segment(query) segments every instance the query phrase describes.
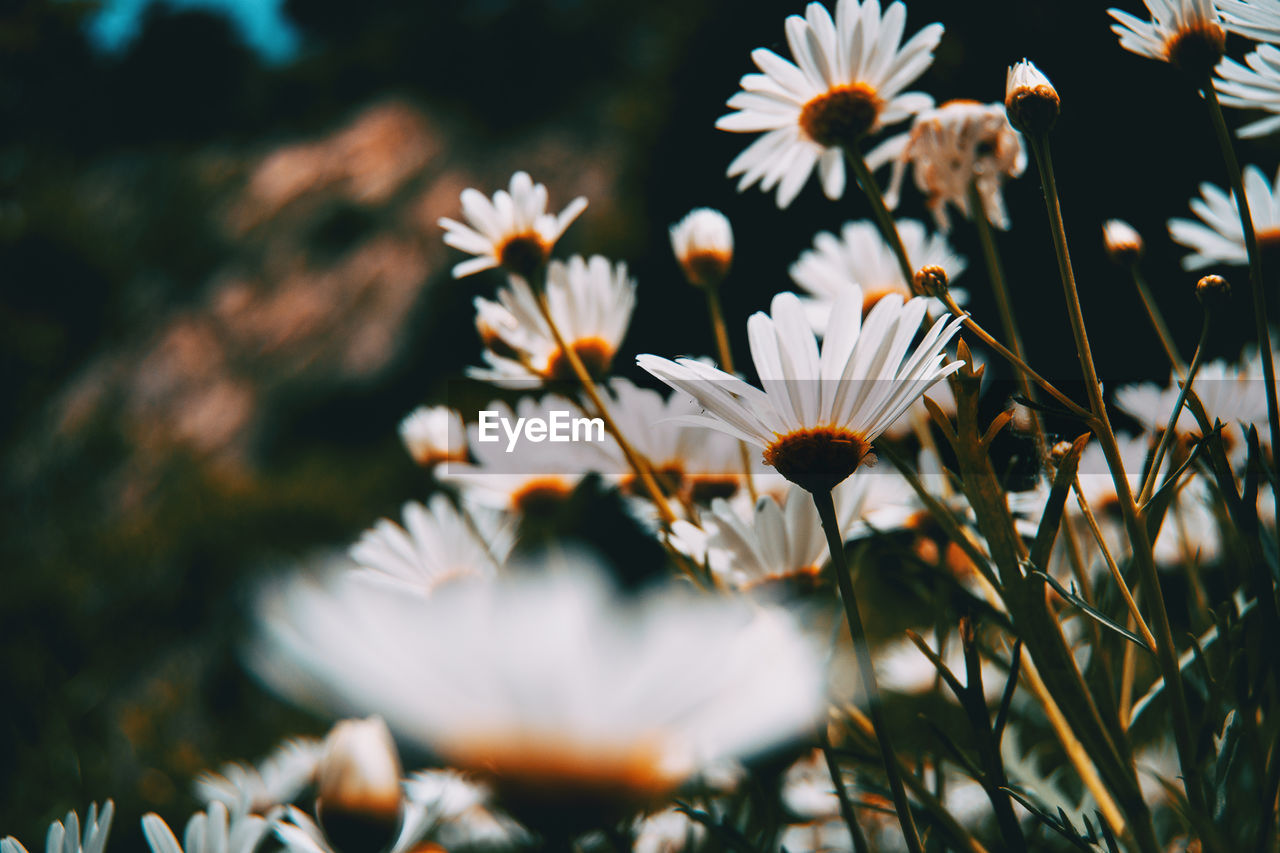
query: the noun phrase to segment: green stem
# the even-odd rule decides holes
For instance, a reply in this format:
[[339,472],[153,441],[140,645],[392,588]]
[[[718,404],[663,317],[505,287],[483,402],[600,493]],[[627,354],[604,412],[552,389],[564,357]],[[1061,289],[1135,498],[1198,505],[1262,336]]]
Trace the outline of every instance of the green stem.
[[[1267,315],[1267,304],[1262,275],[1262,259],[1243,183],[1242,174],[1216,92],[1210,82],[1200,88],[1209,107],[1211,118],[1229,176],[1241,224],[1249,261],[1249,278],[1252,295],[1255,328],[1266,388],[1268,417],[1272,444],[1280,440],[1280,405],[1277,400],[1276,378]],[[1273,495],[1277,517],[1280,517],[1280,490],[1275,490]]]
[[909,853],[922,853],[922,847],[906,795],[891,738],[885,721],[882,703],[872,657],[854,591],[831,492],[819,490],[811,493],[827,539],[831,560],[840,590],[852,643],[868,704],[872,725],[881,754],[892,797]]
[[913,289],[914,272],[906,252],[895,222],[885,203],[879,187],[870,171],[862,154],[855,146],[845,147],[846,157],[860,186],[871,204],[873,215],[882,235],[894,253],[900,267],[905,283],[909,289]]
[[[710,316],[722,369],[730,374],[734,373],[734,364],[717,284],[704,286]],[[757,495],[752,472],[750,450],[745,442],[739,440],[739,455],[748,492],[754,505]]]
[[1185,378],[1187,368],[1185,362],[1181,358],[1166,323],[1147,286],[1135,262],[1130,267],[1132,279],[1150,321],[1158,337],[1168,359],[1180,379]]
[[824,724],[820,737],[821,747],[837,798],[842,816],[849,829],[855,853],[868,853],[869,850],[866,839],[858,824],[843,776],[837,763]]
[[1206,307],[1200,336],[1191,362],[1164,432],[1161,437],[1151,464],[1150,468],[1139,492],[1138,503],[1144,506],[1149,499],[1154,489],[1163,460],[1176,433],[1176,424],[1201,363],[1204,347],[1209,334],[1211,311]]
[[1174,732],[1184,784],[1190,805],[1199,815],[1207,814],[1203,785],[1195,757],[1190,716],[1168,615],[1146,525],[1140,516],[1125,472],[1123,462],[1106,410],[1091,351],[1068,249],[1047,134],[1028,139],[1042,178],[1046,207],[1073,333],[1093,417],[1092,425],[1113,477],[1125,525],[1131,540],[1133,559],[1137,566],[1149,607],[1154,615],[1157,658],[1166,684],[1171,690]]

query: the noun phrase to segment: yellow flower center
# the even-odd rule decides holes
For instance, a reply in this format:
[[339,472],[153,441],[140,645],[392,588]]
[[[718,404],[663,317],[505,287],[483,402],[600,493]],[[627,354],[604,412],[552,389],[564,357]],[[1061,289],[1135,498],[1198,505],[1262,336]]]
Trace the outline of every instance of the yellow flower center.
[[874,127],[883,103],[874,87],[864,82],[858,82],[836,87],[808,101],[802,109],[799,119],[800,127],[811,140],[825,147],[833,147],[851,144],[857,141]]

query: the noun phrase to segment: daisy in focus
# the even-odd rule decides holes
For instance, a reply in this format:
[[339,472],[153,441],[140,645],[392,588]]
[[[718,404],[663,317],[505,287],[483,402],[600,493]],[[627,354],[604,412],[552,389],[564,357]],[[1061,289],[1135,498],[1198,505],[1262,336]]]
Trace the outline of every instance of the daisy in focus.
[[[1205,181],[1200,186],[1202,198],[1192,200],[1189,205],[1201,222],[1183,218],[1169,219],[1168,228],[1173,241],[1193,249],[1192,253],[1182,259],[1183,268],[1191,271],[1204,269],[1218,263],[1245,266],[1248,262],[1247,250],[1233,192],[1229,193]],[[1245,194],[1259,246],[1265,259],[1280,243],[1280,186],[1275,187],[1257,166],[1249,165],[1242,171]],[[1280,173],[1276,182],[1280,185]]]
[[864,137],[934,105],[930,95],[902,91],[929,67],[943,31],[942,24],[932,23],[901,44],[907,11],[902,2],[894,2],[882,13],[878,0],[837,0],[835,20],[821,3],[809,3],[804,16],[792,15],[786,21],[786,37],[794,61],[790,61],[763,47],[753,51],[752,58],[762,73],[742,76],[741,91],[730,98],[727,105],[737,111],[718,119],[716,126],[722,130],[765,133],[729,164],[728,177],[740,176],[739,191],[758,182],[766,193],[776,187],[778,207],[787,208],[817,166],[824,193],[833,200],[841,197],[845,189],[845,149],[857,145]]
[[[635,306],[635,281],[629,277],[625,263],[613,264],[598,254],[588,259],[573,255],[567,263],[552,260],[546,274],[546,296],[551,316],[566,345],[572,348],[590,374],[597,377],[606,376],[627,329]],[[533,383],[551,380],[573,381],[576,377],[539,308],[538,297],[525,279],[514,277],[497,292],[498,302],[476,297],[476,327],[486,348],[483,354],[487,367],[468,369],[467,375],[505,387],[528,388]]]
[[332,702],[380,714],[399,735],[490,781],[505,807],[521,820],[544,831],[571,833],[609,822],[665,797],[702,769],[727,758],[747,756],[803,734],[818,720],[825,703],[825,673],[818,650],[785,612],[674,587],[652,591],[632,604],[619,602],[596,561],[576,555],[553,565],[516,570],[490,582],[464,582],[443,587],[429,599],[409,597],[369,584],[332,590],[298,578],[270,588],[260,601],[257,657],[292,661],[275,671],[304,671],[327,685]]
[[806,318],[802,302],[792,293],[780,293],[772,299],[772,316],[758,311],[748,323],[752,358],[765,390],[693,359],[670,360],[653,355],[640,355],[636,363],[664,382],[694,397],[707,412],[687,418],[764,448],[764,460],[785,477],[812,492],[828,491],[854,472],[870,453],[871,443],[936,382],[958,369],[963,361],[948,361],[943,349],[960,328],[961,319],[939,318],[916,347],[911,347],[928,307],[928,299],[918,297],[905,302],[895,293],[881,299],[863,321],[861,288],[854,286],[837,297],[821,351]]
[[552,249],[567,228],[588,205],[585,197],[577,197],[558,215],[547,212],[548,194],[544,184],[534,184],[528,174],[522,171],[512,175],[509,191],[498,190],[491,200],[475,189],[467,188],[460,196],[467,224],[448,218],[441,218],[438,223],[445,231],[444,243],[476,257],[455,265],[452,276],[460,278],[488,269],[501,267],[514,274],[529,279],[546,265]]
[[1207,78],[1222,57],[1225,48],[1226,34],[1213,0],[1143,0],[1152,20],[1144,20],[1128,12],[1113,8],[1107,12],[1115,21],[1111,28],[1119,38],[1121,47],[1138,55],[1169,63],[1185,71],[1198,80]]
[[[884,296],[895,293],[905,300],[914,296],[912,283],[905,280],[893,250],[884,240],[874,224],[867,220],[845,223],[838,237],[830,232],[821,232],[815,236],[813,248],[805,251],[789,269],[791,279],[812,296],[803,299],[811,325],[818,334],[825,334],[832,307],[838,296],[855,285],[862,289],[864,316]],[[944,235],[927,233],[923,224],[914,220],[897,220],[896,227],[911,265],[915,270],[927,266],[942,266],[951,281],[965,270],[968,262],[952,250]],[[962,306],[969,298],[965,291],[953,289],[952,294]],[[946,309],[939,300],[931,299],[930,310],[945,313]]]
[[1003,103],[984,104],[966,100],[953,100],[917,115],[910,133],[885,143],[886,150],[897,150],[891,181],[886,194],[886,204],[895,207],[907,165],[912,165],[915,185],[925,196],[938,228],[944,233],[950,230],[949,206],[954,206],[967,218],[972,218],[970,187],[975,189],[985,217],[998,228],[1008,230],[1009,222],[1002,195],[1004,178],[1017,178],[1026,168],[1026,153],[1020,136],[1010,124]]

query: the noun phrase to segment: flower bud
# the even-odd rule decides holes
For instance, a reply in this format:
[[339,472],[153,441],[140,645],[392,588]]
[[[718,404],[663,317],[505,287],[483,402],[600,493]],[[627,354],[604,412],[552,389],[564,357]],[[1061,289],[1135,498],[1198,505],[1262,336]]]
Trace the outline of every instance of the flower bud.
[[323,756],[317,769],[318,786],[317,817],[331,845],[337,853],[378,853],[389,848],[399,832],[401,819],[401,767],[394,743],[385,723],[377,716],[361,720],[345,720],[337,723],[326,738]]
[[1119,219],[1106,220],[1103,226],[1104,245],[1109,258],[1119,266],[1128,267],[1137,263],[1144,253],[1145,245],[1141,235],[1128,223]]
[[946,270],[942,266],[933,265],[923,267],[914,274],[914,287],[917,292],[926,295],[937,298],[941,298],[948,288],[948,278]]
[[696,286],[705,287],[715,287],[726,277],[732,263],[734,246],[731,226],[727,218],[719,211],[709,208],[699,208],[690,212],[678,223],[670,227],[670,234],[673,250],[687,280]]
[[423,406],[414,410],[399,424],[399,434],[407,450],[417,464],[429,468],[443,462],[467,460],[467,450],[464,425],[459,413],[445,406],[427,407]]
[[1196,296],[1206,310],[1210,310],[1225,306],[1230,301],[1231,288],[1228,282],[1223,277],[1216,275],[1208,275],[1203,277],[1197,282],[1195,290]]
[[1054,465],[1060,465],[1062,462],[1073,449],[1073,445],[1071,441],[1062,440],[1055,443],[1050,450],[1050,457]]
[[1010,123],[1017,129],[1030,136],[1047,133],[1058,117],[1060,110],[1060,98],[1049,80],[1033,63],[1025,59],[1008,69],[1006,85],[1005,107]]

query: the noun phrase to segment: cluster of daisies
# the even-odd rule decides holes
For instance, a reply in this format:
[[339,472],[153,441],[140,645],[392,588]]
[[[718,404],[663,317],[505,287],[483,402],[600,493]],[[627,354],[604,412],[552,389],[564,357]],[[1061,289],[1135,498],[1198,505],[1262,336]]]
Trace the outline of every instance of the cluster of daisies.
[[[1257,468],[1271,464],[1266,377],[1273,354],[1255,346],[1239,362],[1184,362],[1171,342],[1169,385],[1134,385],[1113,390],[1112,405],[1140,427],[1115,435],[1100,412],[1077,406],[1100,440],[1056,443],[1029,394],[964,444],[976,417],[984,362],[1006,357],[1024,376],[1013,317],[1004,318],[1012,351],[963,311],[967,294],[952,285],[968,262],[947,241],[956,219],[971,221],[994,253],[994,231],[1012,227],[1001,187],[1026,172],[1037,138],[1049,131],[1060,99],[1048,79],[1028,61],[1009,70],[1004,101],[936,103],[927,93],[908,90],[930,65],[944,28],[935,22],[908,35],[901,2],[837,0],[833,14],[823,3],[785,19],[788,58],[763,47],[750,54],[757,70],[743,77],[717,127],[760,135],[727,167],[742,189],[757,185],[786,209],[814,172],[833,200],[857,186],[867,196],[869,218],[819,232],[790,268],[792,284],[747,322],[751,371],[736,371],[720,302],[734,259],[734,233],[724,214],[696,209],[670,228],[671,248],[687,283],[705,295],[714,349],[705,358],[636,354],[633,380],[619,358],[641,288],[623,264],[601,256],[555,258],[556,244],[588,205],[577,198],[555,214],[548,190],[522,171],[493,194],[461,193],[462,218],[441,220],[447,244],[468,255],[452,273],[499,277],[496,293],[474,298],[483,363],[467,371],[495,400],[467,413],[446,406],[421,407],[399,425],[431,493],[378,522],[343,554],[262,588],[247,658],[255,675],[298,705],[347,718],[322,740],[291,739],[256,766],[229,765],[197,782],[204,805],[178,837],[158,815],[146,815],[142,830],[154,853],[456,849],[1041,850],[1045,832],[1075,846],[1155,851],[1216,842],[1214,826],[1186,818],[1197,807],[1186,756],[1174,759],[1166,736],[1110,748],[1124,751],[1118,766],[1072,728],[1094,706],[1054,691],[1086,678],[1121,691],[1115,729],[1123,732],[1174,691],[1137,647],[1156,655],[1128,566],[1149,546],[1152,559],[1189,589],[1198,650],[1227,642],[1230,622],[1267,609],[1256,587],[1220,589],[1236,577],[1218,570],[1240,548],[1230,535],[1223,479],[1272,538],[1271,489]],[[1223,59],[1227,32],[1280,41],[1280,1],[1146,0],[1149,19],[1112,9],[1125,49],[1178,66],[1224,104],[1280,111],[1280,52],[1263,43],[1244,60]],[[613,491],[635,525],[664,549],[666,579],[637,591],[616,588],[609,558],[568,541],[526,542],[528,527],[581,493]],[[1171,238],[1192,248],[1187,269],[1240,265],[1280,232],[1275,189],[1258,167],[1243,173],[1247,207],[1209,183],[1191,205],[1200,222],[1174,219]],[[906,601],[906,622],[888,638],[868,635],[846,552],[861,575],[892,565],[881,585]],[[995,482],[985,454],[992,437],[1005,427],[1019,433],[1035,474],[1012,492],[977,494],[974,483]],[[91,808],[82,831],[75,813],[51,826],[46,851],[101,853],[114,809]],[[1040,673],[1044,646],[1018,635],[1030,604],[1017,596],[1038,572],[1057,589],[1040,629],[1065,651]],[[933,746],[893,747],[891,733],[907,727],[882,713],[888,700],[933,702]],[[1140,281],[1143,238],[1119,221],[1106,223],[1107,251]],[[919,191],[932,223],[894,217],[903,195]],[[967,719],[973,741],[957,747],[942,731]],[[977,452],[988,473],[957,470],[956,457]],[[959,337],[962,326],[989,347],[978,358]],[[1133,538],[1132,512],[1137,507],[1152,545]],[[1220,296],[1221,278],[1201,283],[1207,307]],[[575,424],[572,436],[555,441],[546,425]],[[1268,132],[1280,117],[1246,125],[1242,134]],[[405,776],[402,755],[423,768]]]

